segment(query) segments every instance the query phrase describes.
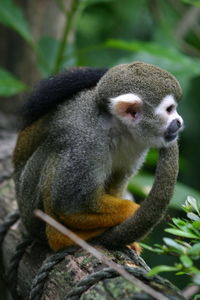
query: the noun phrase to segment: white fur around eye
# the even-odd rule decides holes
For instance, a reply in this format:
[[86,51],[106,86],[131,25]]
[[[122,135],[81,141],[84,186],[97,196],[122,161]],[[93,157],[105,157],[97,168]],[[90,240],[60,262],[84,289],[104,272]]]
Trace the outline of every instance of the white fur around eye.
[[161,102],[157,107],[155,110],[155,113],[158,114],[158,115],[167,113],[167,108],[172,105],[176,106],[175,107],[177,106],[176,101],[175,101],[173,96],[171,95],[167,95],[167,96],[163,98]]
[[[177,104],[173,96],[172,95],[168,95],[164,97],[161,102],[157,107],[155,110],[155,114],[162,118],[166,123],[166,126],[168,126],[172,120],[177,119],[179,120],[181,124],[183,124],[183,120],[181,116],[178,114],[176,109],[177,105]],[[167,110],[170,106],[174,106],[174,107],[171,112],[168,112]]]

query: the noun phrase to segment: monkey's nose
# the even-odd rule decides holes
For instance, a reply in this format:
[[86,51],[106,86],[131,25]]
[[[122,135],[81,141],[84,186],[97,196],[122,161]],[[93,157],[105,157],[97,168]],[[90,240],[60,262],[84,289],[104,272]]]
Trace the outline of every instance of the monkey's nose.
[[178,119],[174,119],[170,124],[167,129],[165,133],[165,138],[167,141],[171,141],[176,138],[179,130],[182,126],[182,124],[180,120]]
[[179,119],[174,119],[170,124],[167,130],[168,134],[172,134],[177,132],[181,127],[182,125]]

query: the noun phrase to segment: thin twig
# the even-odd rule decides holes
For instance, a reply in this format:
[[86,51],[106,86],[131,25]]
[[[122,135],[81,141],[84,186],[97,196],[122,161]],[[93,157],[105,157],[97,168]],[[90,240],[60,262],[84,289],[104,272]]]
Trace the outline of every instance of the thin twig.
[[189,299],[193,296],[197,294],[200,290],[200,286],[189,286],[182,291],[182,295],[188,299]]
[[191,8],[187,10],[185,14],[183,15],[181,20],[177,26],[176,30],[175,31],[177,37],[179,38],[183,38],[188,32],[192,27],[193,29],[195,25],[198,24],[199,17],[200,13],[200,8],[198,7],[192,6]]
[[68,11],[64,11],[65,15],[65,24],[63,33],[57,53],[57,55],[52,73],[53,74],[55,74],[60,71],[60,69],[62,65],[64,59],[64,55],[67,47],[68,38],[73,24],[76,17],[76,14],[78,10],[79,0],[72,0],[72,4]]
[[128,273],[121,265],[117,264],[114,262],[107,259],[101,252],[97,250],[85,241],[80,238],[70,230],[40,210],[36,210],[35,209],[34,214],[39,218],[53,227],[64,235],[68,237],[74,242],[98,259],[103,263],[113,269],[121,275],[126,279],[132,283],[135,284],[145,292],[153,297],[158,300],[168,300],[168,298],[145,284],[140,280],[134,276]]

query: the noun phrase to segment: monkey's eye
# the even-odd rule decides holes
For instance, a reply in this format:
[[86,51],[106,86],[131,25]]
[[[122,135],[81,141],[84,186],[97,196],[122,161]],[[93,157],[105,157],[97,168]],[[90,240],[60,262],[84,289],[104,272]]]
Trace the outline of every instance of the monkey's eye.
[[169,112],[169,114],[172,113],[175,109],[175,105],[173,104],[169,106],[168,106],[166,110],[168,114]]

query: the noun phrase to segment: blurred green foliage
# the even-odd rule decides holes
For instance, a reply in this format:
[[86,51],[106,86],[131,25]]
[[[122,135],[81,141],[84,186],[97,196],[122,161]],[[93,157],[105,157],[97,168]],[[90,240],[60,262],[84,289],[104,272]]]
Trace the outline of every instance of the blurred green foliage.
[[[180,107],[180,111],[184,118],[186,130],[182,135],[180,143],[181,161],[180,180],[184,183],[200,190],[199,172],[200,162],[199,154],[200,150],[199,133],[200,125],[198,120],[200,107],[199,99],[200,65],[200,46],[199,1],[161,0],[128,0],[124,1],[116,0],[74,0],[75,5],[70,12],[65,10],[62,0],[55,0],[62,11],[70,21],[66,23],[68,27],[64,28],[63,36],[60,41],[51,36],[45,36],[37,40],[33,38],[29,27],[29,22],[25,17],[22,7],[17,6],[15,0],[0,0],[0,22],[16,31],[26,42],[31,48],[37,59],[37,66],[42,76],[45,77],[67,67],[76,65],[95,66],[111,66],[136,60],[140,60],[160,66],[173,73],[180,81],[183,88],[183,98]],[[21,92],[27,88],[24,84],[19,82],[13,75],[1,69],[0,74],[0,96],[10,96]],[[75,42],[68,42],[65,33],[69,33],[72,26],[75,26]]]
[[3,96],[11,96],[21,92],[26,88],[25,84],[24,84],[18,80],[11,74],[7,71],[3,69],[0,68],[0,95]]
[[[179,110],[185,120],[185,131],[181,134],[180,143],[180,169],[179,182],[171,206],[178,209],[189,194],[200,200],[200,181],[199,177],[200,165],[200,123],[199,119],[200,111],[199,91],[200,81],[200,1],[190,0],[124,0],[74,0],[74,5],[70,11],[65,11],[64,0],[54,0],[68,20],[64,29],[62,37],[59,41],[52,36],[44,36],[38,40],[34,39],[31,33],[29,22],[26,18],[22,7],[18,6],[14,0],[0,0],[0,23],[12,29],[29,45],[37,59],[37,66],[42,78],[55,73],[64,68],[76,65],[87,66],[110,67],[117,64],[140,60],[157,65],[168,70],[178,78],[183,88],[183,96]],[[151,150],[142,172],[135,179],[130,181],[129,190],[140,199],[144,197],[152,184],[157,156],[156,150]],[[21,92],[30,88],[7,71],[0,68],[0,96],[10,96]],[[75,38],[72,42],[68,40],[68,35],[75,27]]]
[[163,245],[157,244],[153,247],[143,244],[142,243],[143,247],[158,254],[165,254],[174,256],[178,257],[179,262],[177,262],[172,266],[164,265],[156,266],[149,272],[149,276],[157,274],[161,272],[176,272],[177,275],[183,275],[185,274],[190,277],[191,282],[196,285],[200,286],[200,268],[194,264],[195,262],[200,260],[200,202],[194,198],[190,196],[188,196],[183,209],[187,214],[187,218],[183,219],[177,218],[172,219],[173,224],[170,224],[170,228],[165,229],[165,231],[175,236],[175,239],[164,237],[163,240],[165,244]]

